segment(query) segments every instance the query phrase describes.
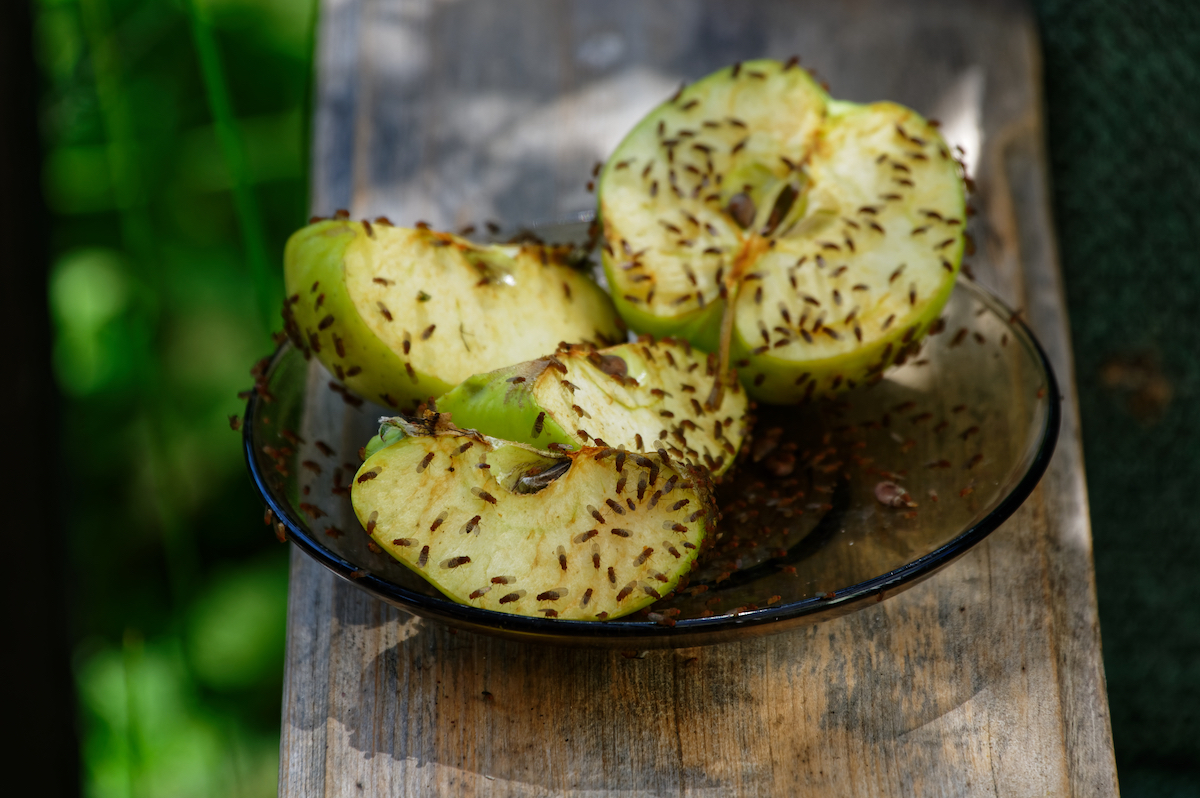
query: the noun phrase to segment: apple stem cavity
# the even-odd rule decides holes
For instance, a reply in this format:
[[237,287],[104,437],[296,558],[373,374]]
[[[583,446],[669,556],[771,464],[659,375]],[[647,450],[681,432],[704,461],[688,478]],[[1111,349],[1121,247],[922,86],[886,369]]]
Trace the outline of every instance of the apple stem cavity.
[[752,231],[742,242],[734,261],[733,267],[726,277],[726,304],[722,312],[717,368],[713,387],[706,401],[706,408],[711,411],[720,406],[723,399],[726,380],[729,372],[730,354],[734,324],[736,316],[736,303],[745,279],[751,268],[770,247],[772,242]]

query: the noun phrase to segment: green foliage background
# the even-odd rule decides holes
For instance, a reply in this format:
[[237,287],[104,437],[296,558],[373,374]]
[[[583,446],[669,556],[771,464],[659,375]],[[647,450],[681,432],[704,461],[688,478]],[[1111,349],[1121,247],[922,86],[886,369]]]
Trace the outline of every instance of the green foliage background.
[[67,416],[84,422],[88,445],[67,445],[74,500],[66,511],[74,570],[74,668],[79,696],[85,794],[96,796],[272,795],[276,782],[288,552],[256,520],[263,512],[246,479],[239,439],[227,420],[244,406],[236,394],[250,385],[249,366],[269,351],[281,284],[277,262],[286,236],[304,222],[307,208],[305,144],[313,4],[307,0],[37,0],[34,33],[43,79],[44,192],[53,217],[50,296],[55,328],[54,364]]

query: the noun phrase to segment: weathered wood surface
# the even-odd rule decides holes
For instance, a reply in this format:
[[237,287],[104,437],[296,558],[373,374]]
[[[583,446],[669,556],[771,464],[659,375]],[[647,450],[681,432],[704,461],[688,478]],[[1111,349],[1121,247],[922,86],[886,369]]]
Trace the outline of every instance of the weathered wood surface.
[[628,658],[619,653],[548,648],[452,632],[377,602],[295,552],[290,593],[280,795],[1002,795],[1115,795],[1117,788],[1105,694],[1071,356],[1046,188],[1036,34],[1025,6],[1017,2],[678,2],[528,0],[500,2],[325,0],[320,31],[313,208],[452,226],[492,218],[510,223],[560,217],[592,205],[584,186],[592,162],[602,159],[632,122],[680,83],[738,59],[799,53],[841,97],[856,100],[890,98],[942,119],[978,175],[979,253],[973,263],[980,280],[1023,314],[1046,347],[1064,389],[1064,425],[1055,457],[1039,489],[1007,523],[959,562],[909,591],[863,611],[812,627],[753,641]]

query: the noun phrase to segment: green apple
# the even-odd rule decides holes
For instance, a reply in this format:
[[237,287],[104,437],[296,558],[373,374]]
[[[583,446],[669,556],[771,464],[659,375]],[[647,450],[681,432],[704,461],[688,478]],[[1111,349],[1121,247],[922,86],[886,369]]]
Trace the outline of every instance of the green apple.
[[396,418],[384,423],[401,431],[364,461],[351,486],[355,513],[377,544],[457,603],[520,615],[590,620],[615,618],[636,611],[672,591],[691,568],[717,517],[707,473],[663,458],[620,452],[610,448],[585,447],[576,452],[552,453],[458,429],[443,415],[432,413],[415,420]]
[[285,319],[290,336],[307,353],[313,354],[353,392],[393,407],[409,407],[445,392],[474,373],[546,354],[561,341],[613,342],[624,338],[620,322],[606,293],[566,261],[570,248],[523,244],[483,246],[446,233],[337,219],[311,224],[290,237],[285,252]]
[[578,449],[590,445],[616,447],[644,453],[665,450],[673,459],[709,469],[716,478],[729,469],[749,427],[746,396],[734,380],[715,411],[702,406],[715,376],[715,358],[696,352],[686,341],[658,340],[648,338],[600,350],[582,345],[568,346],[547,357],[469,378],[437,401],[437,410],[451,414],[456,425],[508,440],[520,441],[542,448],[554,443]]
[[935,320],[953,288],[964,247],[965,199],[963,173],[934,126],[911,110],[889,102],[860,105],[830,99],[808,73],[793,64],[763,60],[727,67],[684,89],[650,113],[618,146],[599,177],[598,200],[605,241],[602,260],[617,308],[630,327],[641,332],[684,337],[736,368],[752,397],[782,403],[839,390],[873,379],[911,348]]

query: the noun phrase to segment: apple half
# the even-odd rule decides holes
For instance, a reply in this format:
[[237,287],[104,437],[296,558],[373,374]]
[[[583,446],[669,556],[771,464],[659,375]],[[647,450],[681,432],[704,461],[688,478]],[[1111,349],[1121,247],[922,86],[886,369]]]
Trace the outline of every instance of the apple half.
[[752,397],[780,404],[840,390],[880,377],[884,369],[911,350],[936,319],[953,287],[964,250],[965,195],[962,169],[935,128],[914,111],[892,103],[855,104],[832,100],[806,71],[791,63],[762,60],[732,65],[690,85],[646,116],[618,146],[599,176],[598,201],[605,242],[602,259],[617,309],[634,331],[685,338],[736,368]]

